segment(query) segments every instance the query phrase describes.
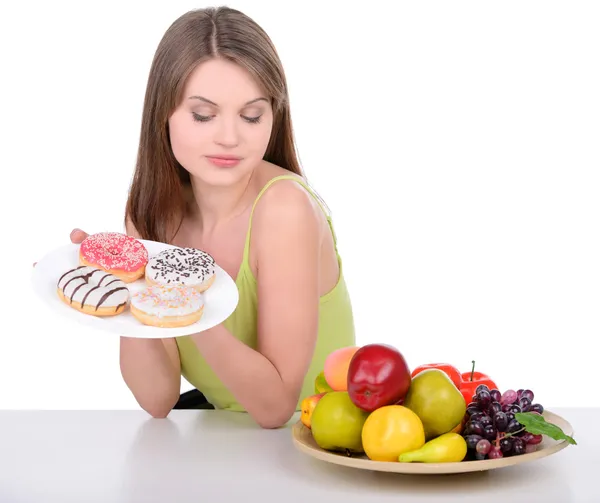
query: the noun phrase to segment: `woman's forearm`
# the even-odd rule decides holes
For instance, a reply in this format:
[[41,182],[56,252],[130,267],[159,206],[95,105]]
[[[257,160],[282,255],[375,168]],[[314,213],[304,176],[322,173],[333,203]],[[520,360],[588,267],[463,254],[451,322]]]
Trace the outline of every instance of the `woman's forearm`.
[[120,344],[120,366],[123,379],[142,408],[154,417],[166,417],[179,398],[180,388],[180,372],[175,366],[168,353],[162,340],[158,339],[142,339],[121,337]]
[[[231,335],[223,325],[219,325],[209,330],[192,336],[195,343],[203,357],[223,383],[258,424],[265,428],[276,428],[287,422],[295,411],[298,398],[292,390],[288,389],[283,381],[277,369],[265,356],[249,347]],[[238,365],[234,362],[244,362]]]

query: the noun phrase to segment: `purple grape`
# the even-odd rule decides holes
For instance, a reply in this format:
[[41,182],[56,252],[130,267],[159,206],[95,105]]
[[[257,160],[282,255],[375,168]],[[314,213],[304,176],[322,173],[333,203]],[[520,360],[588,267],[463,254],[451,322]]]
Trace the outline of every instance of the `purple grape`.
[[514,414],[522,412],[522,411],[520,406],[516,404],[513,404],[509,407],[508,412],[512,412]]
[[470,416],[471,416],[476,413],[478,413],[480,412],[476,404],[469,404],[469,405],[466,410],[466,413]]
[[495,440],[497,435],[497,429],[491,424],[484,427],[483,433],[483,437],[491,441]]
[[517,399],[521,398],[522,395],[524,390],[523,389],[519,389],[518,391],[517,389]]
[[508,454],[512,450],[513,444],[514,441],[512,437],[507,437],[509,438],[503,438],[500,442],[500,448],[502,452],[504,455]]
[[531,390],[524,390],[522,393],[520,398],[527,398],[531,404],[532,401],[533,403],[534,394]]
[[500,402],[501,398],[501,393],[498,389],[494,389],[490,391],[490,394],[494,402]]
[[515,455],[521,455],[525,453],[526,449],[526,443],[520,438],[514,438],[512,449],[512,453]]
[[485,390],[482,390],[477,393],[477,399],[478,405],[481,410],[487,410],[488,407],[492,401],[489,391]]
[[491,459],[496,459],[504,457],[500,448],[493,445],[488,454],[488,458]]
[[476,460],[476,452],[474,448],[472,449],[468,449],[467,452],[466,456],[464,457],[463,461],[472,461]]
[[543,440],[543,436],[542,435],[538,435],[527,432],[520,438],[527,444],[535,445],[539,444]]
[[475,421],[471,420],[471,421],[467,423],[464,430],[466,435],[471,435],[473,434],[482,436],[484,433],[484,427],[479,421]]
[[481,425],[485,428],[485,426],[489,426],[487,425],[493,424],[491,416],[485,415],[481,417],[479,421]]
[[489,440],[485,439],[482,439],[477,443],[476,448],[476,452],[485,455],[487,455],[490,450],[492,446]]
[[533,404],[532,404],[530,408],[530,412],[538,412],[539,414],[543,414],[544,410],[544,408],[541,404],[537,403]]
[[500,402],[503,406],[507,404],[511,404],[515,402],[517,399],[517,393],[513,390],[512,389],[506,391],[502,394]]
[[520,407],[522,412],[528,412],[531,406],[531,401],[527,398],[522,396],[519,400],[518,404]]
[[500,411],[500,412],[496,413],[494,417],[494,424],[499,432],[505,432],[508,425],[509,421],[505,413]]
[[471,434],[464,436],[468,449],[470,449],[474,450],[479,441],[482,440],[483,437],[479,435],[474,434]]
[[474,421],[479,422],[483,416],[484,417],[486,415],[485,413],[481,411],[477,411],[477,412],[472,414],[470,418],[471,421]]
[[515,418],[508,423],[506,430],[507,433],[513,433],[517,431],[522,429],[523,427]]
[[480,391],[484,390],[489,392],[490,391],[488,386],[484,384],[480,384],[476,389],[475,392],[476,396]]
[[513,420],[515,419],[515,414],[511,412],[506,412],[505,414],[509,423]]
[[488,409],[489,414],[493,417],[495,413],[502,411],[502,406],[499,402],[495,401],[493,401],[490,405]]

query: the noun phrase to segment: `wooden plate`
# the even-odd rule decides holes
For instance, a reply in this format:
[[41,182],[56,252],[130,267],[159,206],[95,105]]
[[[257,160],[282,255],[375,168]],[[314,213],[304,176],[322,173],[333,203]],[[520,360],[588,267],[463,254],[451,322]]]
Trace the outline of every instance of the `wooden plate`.
[[[553,454],[563,449],[569,445],[565,440],[557,441],[545,436],[534,452],[516,456],[491,460],[454,462],[450,463],[408,463],[373,461],[368,459],[365,455],[348,457],[346,454],[327,451],[320,448],[313,439],[311,431],[299,421],[292,427],[292,436],[295,447],[300,451],[319,460],[348,467],[366,470],[401,473],[406,474],[450,474],[483,471],[511,466],[536,460]],[[573,428],[564,418],[546,410],[543,415],[547,421],[560,427],[568,436],[573,436]]]

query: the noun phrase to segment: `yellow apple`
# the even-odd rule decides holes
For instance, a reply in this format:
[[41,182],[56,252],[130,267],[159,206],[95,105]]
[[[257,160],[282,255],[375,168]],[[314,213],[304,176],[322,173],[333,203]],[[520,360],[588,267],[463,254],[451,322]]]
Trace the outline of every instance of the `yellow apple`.
[[326,393],[321,393],[309,396],[303,399],[301,403],[301,421],[307,428],[311,429],[311,419],[313,411],[315,407],[319,401]]

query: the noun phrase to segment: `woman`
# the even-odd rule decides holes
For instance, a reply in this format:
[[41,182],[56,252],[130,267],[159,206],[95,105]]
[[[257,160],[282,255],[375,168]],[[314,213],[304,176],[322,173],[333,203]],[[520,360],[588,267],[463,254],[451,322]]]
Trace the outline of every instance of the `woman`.
[[[314,381],[330,351],[355,344],[352,311],[330,218],[304,179],[295,154],[286,81],[282,65],[270,40],[261,28],[241,12],[227,7],[191,11],[176,20],[164,35],[153,60],[146,92],[137,164],[126,208],[125,224],[128,235],[207,251],[235,279],[239,292],[239,305],[225,322],[205,332],[186,337],[151,340],[122,337],[120,347],[122,377],[141,407],[154,417],[165,417],[178,402],[181,374],[206,397],[215,408],[247,412],[264,428],[280,427],[290,419],[304,397],[314,393]],[[82,231],[73,231],[71,240],[78,243],[87,235]]]

